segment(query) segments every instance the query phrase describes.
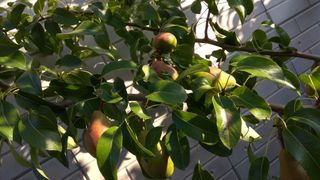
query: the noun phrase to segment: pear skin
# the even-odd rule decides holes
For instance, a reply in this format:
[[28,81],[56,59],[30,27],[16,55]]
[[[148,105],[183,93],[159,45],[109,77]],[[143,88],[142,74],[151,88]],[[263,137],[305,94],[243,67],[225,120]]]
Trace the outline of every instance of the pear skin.
[[166,74],[170,75],[173,80],[176,80],[177,79],[179,75],[176,69],[169,65],[161,61],[158,60],[154,61],[151,65],[151,66],[154,70],[160,77],[164,75],[165,74]]
[[100,111],[94,111],[89,125],[87,129],[84,131],[83,136],[83,141],[85,149],[94,157],[96,157],[96,147],[98,143],[99,139],[104,132],[111,126],[111,121],[108,120],[104,114]]
[[214,77],[215,75],[215,81],[213,82],[213,86],[215,90],[215,91],[220,92],[223,90],[227,90],[232,88],[235,87],[236,83],[236,80],[232,75],[225,72],[218,68],[214,67],[210,67],[210,72]]
[[307,174],[306,172],[292,156],[284,149],[283,148],[280,152],[279,156],[280,166],[280,179],[283,180],[311,180],[311,179]]

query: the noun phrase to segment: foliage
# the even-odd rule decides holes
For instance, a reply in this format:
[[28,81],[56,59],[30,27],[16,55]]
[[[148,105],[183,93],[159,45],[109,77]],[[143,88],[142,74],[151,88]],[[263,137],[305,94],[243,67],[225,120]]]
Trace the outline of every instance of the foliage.
[[[190,164],[190,149],[188,137],[198,141],[201,147],[218,156],[229,156],[239,141],[247,141],[249,145],[248,154],[251,164],[248,174],[254,179],[266,179],[269,167],[268,157],[255,157],[251,149],[251,145],[262,138],[250,126],[272,120],[272,111],[277,114],[274,119],[283,147],[305,170],[312,179],[319,179],[320,125],[319,96],[320,88],[318,59],[304,54],[315,62],[311,73],[298,76],[289,70],[285,63],[290,57],[302,55],[290,45],[290,38],[284,30],[270,21],[263,22],[260,26],[274,29],[277,35],[269,38],[262,29],[255,30],[247,42],[240,42],[235,32],[223,29],[214,19],[220,15],[216,0],[194,0],[190,8],[194,14],[207,13],[204,38],[197,38],[195,31],[197,23],[190,25],[186,16],[180,6],[181,0],[158,0],[146,1],[122,0],[96,1],[87,7],[66,5],[56,0],[37,0],[34,4],[24,0],[17,0],[7,4],[8,8],[0,8],[0,139],[11,147],[12,143],[26,144],[30,147],[31,161],[25,160],[12,148],[11,151],[16,160],[24,166],[32,168],[39,179],[47,178],[39,164],[39,156],[47,155],[55,158],[67,167],[67,153],[70,149],[83,145],[77,135],[78,129],[86,129],[90,124],[91,114],[98,109],[114,122],[112,127],[104,132],[97,145],[97,160],[101,173],[108,179],[117,179],[117,166],[120,160],[120,152],[125,149],[138,157],[150,158],[156,156],[152,149],[159,141],[171,158],[176,168],[184,170]],[[270,104],[255,91],[255,85],[264,80],[269,80],[283,87],[296,91],[298,98],[280,108]],[[177,39],[177,46],[164,54],[158,49],[152,47],[152,38],[160,32],[171,32]],[[168,127],[154,127],[150,110],[161,106],[165,107],[173,115]],[[237,12],[243,24],[254,8],[252,0],[227,0],[229,6]],[[221,48],[203,57],[194,53],[194,46],[196,42],[212,44]],[[115,72],[127,73],[131,78],[133,87],[142,94],[138,97],[128,93],[124,80],[117,76]],[[194,168],[193,179],[213,179],[212,174],[203,169],[199,161]],[[307,107],[300,99],[302,86],[307,86],[315,106]],[[230,60],[228,69],[217,74],[211,72],[212,63],[209,58],[221,63]],[[150,64],[156,61],[164,62],[172,72],[178,72],[179,77],[172,79],[172,74],[163,70],[159,73]],[[131,57],[125,58],[114,44],[114,37],[120,38]],[[96,69],[88,66],[93,58],[100,58]],[[145,130],[149,131],[144,143],[138,138],[140,133]],[[208,39],[208,30],[214,31],[216,38]],[[89,39],[93,40],[92,45],[86,45],[82,42]],[[281,51],[271,51],[277,45]],[[236,51],[236,55],[231,57],[230,53]],[[237,83],[229,82],[233,77]],[[13,96],[16,104],[9,100]],[[53,61],[47,62],[48,57]],[[161,137],[161,130],[165,135]]]

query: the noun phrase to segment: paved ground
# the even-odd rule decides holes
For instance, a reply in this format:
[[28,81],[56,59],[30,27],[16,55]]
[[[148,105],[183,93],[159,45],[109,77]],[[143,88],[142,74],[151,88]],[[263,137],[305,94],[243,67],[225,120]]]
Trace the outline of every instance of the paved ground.
[[[225,0],[221,0],[219,6],[223,11],[223,16],[217,20],[224,28],[235,29],[237,33],[242,40],[247,38],[254,29],[258,27],[261,22],[267,19],[271,19],[285,29],[292,38],[292,46],[296,47],[301,51],[320,55],[320,2],[316,0],[254,0],[255,4],[255,8],[254,12],[241,29],[239,20],[236,15],[225,6]],[[206,169],[213,173],[216,179],[227,180],[239,179],[243,180],[247,179],[248,174],[249,163],[246,157],[246,143],[242,142],[234,149],[232,156],[227,158],[215,157],[198,146],[194,141],[190,141],[192,148],[192,155],[191,162],[186,171],[176,170],[171,179],[175,180],[184,179],[191,179],[192,171],[198,157]],[[96,161],[87,153],[80,148],[71,151],[69,157],[70,165],[69,170],[53,159],[42,159],[42,166],[47,175],[52,179],[89,179],[94,180],[103,179],[97,168]],[[267,155],[271,163],[269,174],[270,178],[279,174],[279,166],[277,156],[280,146],[272,126],[272,120],[254,128],[260,133],[264,140],[258,143],[254,144],[254,150],[257,155]],[[30,169],[26,169],[17,164],[9,152],[8,147],[4,146],[0,155],[1,160],[0,175],[0,179],[23,179],[25,180],[36,179]],[[293,92],[279,87],[267,81],[264,81],[258,84],[256,88],[261,96],[265,97],[268,101],[276,103],[286,103],[297,95]],[[124,161],[120,164],[118,177],[123,180],[132,179],[136,180],[144,179],[135,160],[134,155],[123,153],[123,157]],[[308,70],[310,63],[299,58],[295,58],[288,62],[288,66],[295,72],[299,74]],[[210,54],[214,47],[207,45],[196,44],[197,53],[202,54]],[[193,0],[187,0],[182,5],[190,18],[192,23],[197,17],[190,15],[190,5]],[[154,114],[157,119],[158,124],[164,119],[171,119],[164,110]],[[28,146],[17,147],[19,153],[29,156],[25,153]],[[115,45],[122,48],[123,44],[120,42]],[[117,43],[117,36],[114,36],[113,41]],[[203,24],[199,26],[199,30],[203,29]],[[201,37],[202,33],[197,35]],[[272,35],[273,31],[268,34]]]

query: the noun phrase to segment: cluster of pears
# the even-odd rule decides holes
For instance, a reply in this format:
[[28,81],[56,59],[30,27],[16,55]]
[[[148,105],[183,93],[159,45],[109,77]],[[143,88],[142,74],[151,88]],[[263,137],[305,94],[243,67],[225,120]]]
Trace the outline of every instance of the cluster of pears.
[[[150,178],[157,179],[165,178],[169,177],[173,174],[174,170],[174,165],[172,160],[169,155],[163,142],[159,141],[155,146],[150,149],[154,155],[153,157],[147,157],[137,156],[137,159],[144,174]],[[85,149],[94,157],[96,157],[96,149],[99,139],[102,135],[108,128],[112,126],[112,122],[105,116],[103,112],[97,110],[93,112],[91,120],[89,125],[83,133],[83,144]],[[142,145],[146,146],[146,139],[148,132],[147,130],[142,130],[138,135],[138,139]]]
[[210,66],[212,67],[209,67],[210,72],[199,72],[195,73],[192,75],[193,79],[200,78],[205,78],[208,80],[212,87],[212,90],[215,92],[221,92],[221,91],[230,89],[236,86],[237,83],[235,77],[230,74],[227,73],[219,68]]
[[153,38],[152,44],[156,51],[157,55],[155,59],[151,64],[152,69],[159,75],[157,76],[163,77],[163,75],[167,75],[171,77],[171,79],[175,80],[177,79],[179,75],[176,69],[170,65],[162,61],[161,55],[163,54],[167,54],[173,51],[174,49],[177,45],[177,40],[175,36],[172,33],[168,32],[161,32]]

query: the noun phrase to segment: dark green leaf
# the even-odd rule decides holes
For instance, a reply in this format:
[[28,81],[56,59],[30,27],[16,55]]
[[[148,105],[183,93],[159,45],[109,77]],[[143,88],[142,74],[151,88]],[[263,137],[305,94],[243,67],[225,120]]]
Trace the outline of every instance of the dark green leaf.
[[209,67],[206,65],[202,64],[198,64],[193,66],[192,66],[185,70],[179,75],[178,80],[179,81],[186,77],[186,76],[199,72],[209,72]]
[[234,66],[234,69],[239,71],[243,71],[251,74],[257,77],[268,79],[275,82],[279,84],[290,88],[295,89],[295,87],[287,80],[286,80],[285,76],[281,67],[271,59],[267,57],[258,55],[247,55],[241,54],[234,57],[233,57],[231,65]]
[[192,180],[214,180],[214,179],[208,171],[203,169],[202,168],[201,164],[198,162],[195,166],[192,178]]
[[156,146],[158,143],[160,139],[163,127],[164,126],[157,126],[159,127],[155,127],[149,130],[145,140],[147,142],[144,142],[146,148],[152,151]]
[[121,131],[119,128],[114,126],[115,127],[111,127],[106,131],[103,134],[100,138],[97,145],[97,160],[100,171],[106,179],[117,179],[117,166],[120,158],[120,154],[122,147],[122,143],[123,139]]
[[210,152],[218,156],[225,157],[230,156],[232,153],[232,149],[229,149],[219,140],[216,144],[212,145],[205,144],[200,142],[199,144],[205,149]]
[[182,103],[187,99],[187,95],[184,88],[180,85],[172,81],[168,80],[161,80],[151,85],[150,90],[150,94],[146,96],[146,98],[152,101],[164,103],[174,105]]
[[189,165],[190,157],[190,148],[188,140],[186,135],[177,129],[176,129],[175,125],[171,125],[168,129],[166,134],[165,137],[165,146],[166,144],[168,154],[169,154],[173,161],[174,165],[180,169],[184,170]]
[[199,0],[194,0],[192,4],[191,5],[191,11],[196,14],[200,14],[201,10],[201,1]]
[[217,8],[216,0],[205,0],[205,3],[206,1],[210,12],[215,15],[218,15],[219,13],[218,6]]
[[19,115],[18,110],[11,104],[10,103],[3,100],[0,100],[0,134],[5,138],[11,141],[13,140],[13,135],[14,129],[16,125],[20,118]]
[[206,144],[213,145],[217,143],[219,138],[217,132],[216,127],[213,121],[210,120],[205,117],[202,117],[196,114],[188,112],[178,111],[174,111],[172,117],[173,122],[175,123],[176,127],[182,131],[187,135],[193,138]]
[[251,180],[267,180],[268,176],[269,166],[269,162],[268,158],[264,157],[261,157],[256,159],[252,162],[251,163],[249,171],[248,179]]
[[15,56],[11,54],[16,53],[17,53],[19,48],[20,48],[20,46],[16,44],[8,38],[8,37],[4,32],[0,31],[0,56]]
[[132,61],[114,61],[112,62],[111,62],[105,65],[102,71],[101,75],[105,75],[113,71],[118,70],[123,70],[130,69],[135,70],[137,67],[136,63],[135,63]]
[[15,6],[14,7],[8,17],[8,18],[11,22],[12,24],[16,26],[20,23],[22,16],[22,14],[24,10],[26,7],[26,5],[21,3],[20,3]]
[[216,119],[216,122],[219,134],[220,139],[225,146],[230,149],[235,146],[237,142],[238,142],[241,134],[241,120],[240,113],[236,107],[230,99],[224,96],[218,97],[220,96],[214,96],[216,97],[212,97],[212,102],[214,107]]
[[300,95],[300,83],[299,79],[295,73],[286,68],[282,68],[284,75],[286,80],[292,84],[298,92]]
[[53,13],[53,17],[54,21],[60,24],[68,25],[71,26],[69,25],[74,25],[78,23],[78,20],[75,15],[66,9],[62,8],[57,8]]
[[299,99],[294,99],[296,100],[293,100],[288,103],[287,104],[284,109],[283,116],[285,120],[292,116],[295,112],[301,110],[303,108],[303,104],[302,103]]
[[16,84],[18,88],[22,91],[32,94],[40,96],[41,94],[41,84],[39,76],[37,72],[35,71],[26,71],[16,80]]
[[31,157],[32,164],[32,168],[31,168],[34,174],[38,180],[47,180],[49,179],[44,172],[41,167],[39,161],[38,157],[39,151],[35,148],[31,147],[30,153]]
[[296,160],[297,160],[302,167],[306,170],[308,175],[313,179],[320,179],[319,168],[320,170],[320,142],[319,138],[318,138],[309,132],[297,126],[286,126],[288,127],[283,130],[282,135],[286,151]]
[[249,110],[257,119],[261,120],[270,119],[272,113],[271,109],[264,99],[244,86],[243,86],[236,88],[232,93],[232,100],[239,106],[243,106],[249,109]]
[[61,151],[62,148],[61,139],[60,135],[56,132],[44,129],[41,129],[35,126],[35,124],[37,120],[36,119],[32,119],[30,118],[32,117],[28,116],[26,118],[19,122],[18,126],[19,132],[24,140],[33,147],[41,149],[56,151]]
[[80,69],[75,69],[69,72],[62,75],[62,79],[68,84],[78,85],[87,86],[92,86],[91,81],[92,73],[91,73],[88,71],[83,70],[79,68]]
[[97,92],[95,92],[97,96],[101,98],[104,102],[109,103],[116,103],[122,100],[123,98],[117,93],[113,91],[113,86],[108,83],[104,83],[102,84],[101,84],[100,88],[95,91]]
[[57,66],[61,66],[69,68],[73,68],[78,67],[80,66],[82,62],[78,57],[71,55],[68,54],[57,60],[56,64]]
[[210,25],[214,31],[217,39],[220,42],[232,45],[236,45],[236,46],[240,45],[240,42],[235,32],[229,31],[226,30],[221,28],[217,23],[212,23],[214,22],[210,21]]

